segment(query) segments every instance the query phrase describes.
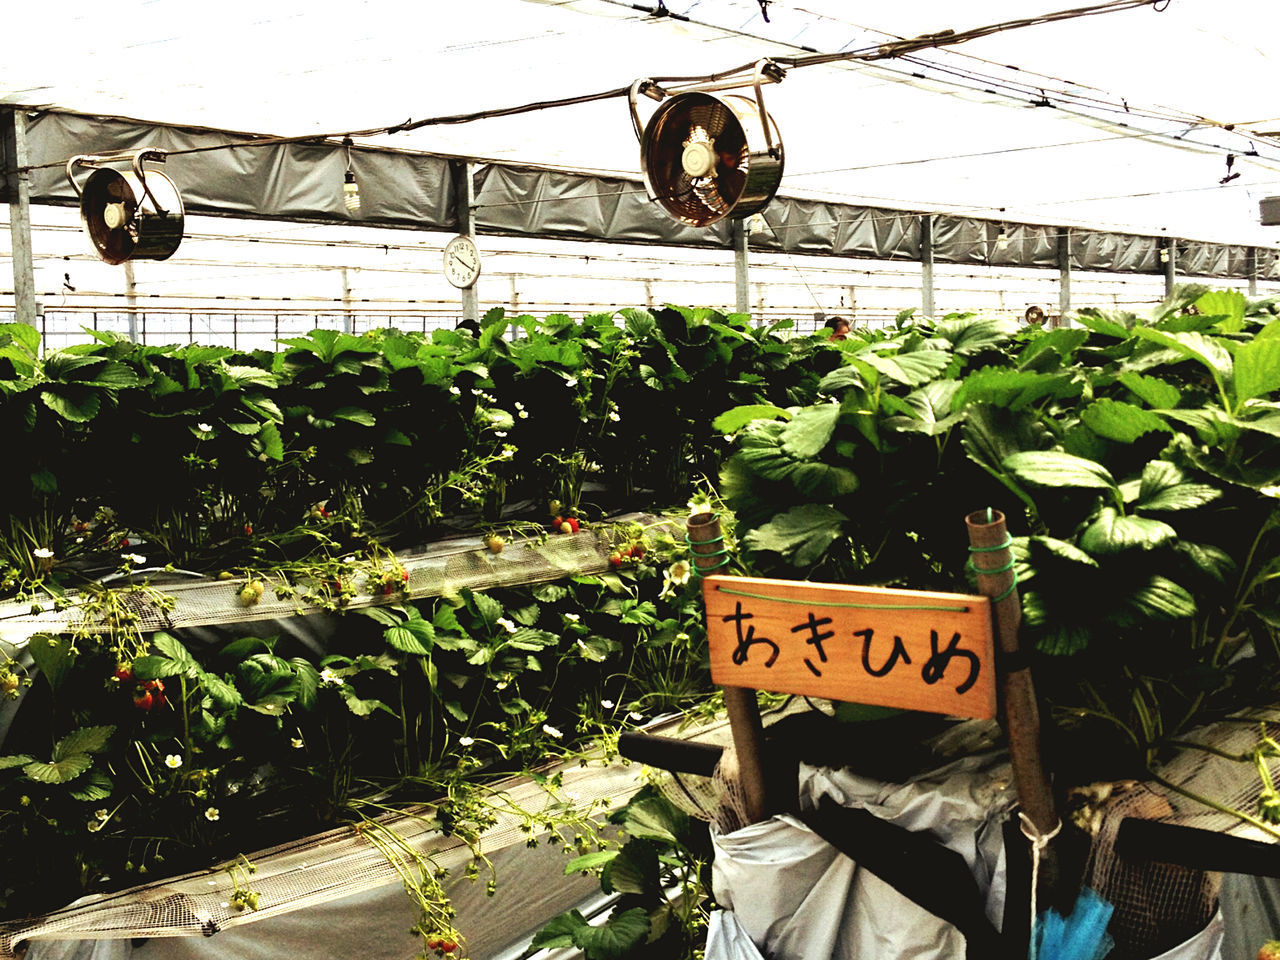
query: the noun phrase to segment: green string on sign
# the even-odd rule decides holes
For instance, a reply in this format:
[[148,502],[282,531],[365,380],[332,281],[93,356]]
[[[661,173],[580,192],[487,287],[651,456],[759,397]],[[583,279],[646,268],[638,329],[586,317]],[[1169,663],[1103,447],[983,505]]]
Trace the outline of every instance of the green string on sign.
[[[996,604],[1011,596],[1017,587],[1018,581],[1015,566],[1016,560],[1011,556],[1009,563],[995,568],[986,568],[977,566],[971,557],[965,566],[976,573],[991,575],[1011,571],[1013,572],[1012,581],[1007,589],[997,596],[992,598],[992,603]],[[1006,533],[1006,537],[1003,543],[993,546],[985,547],[969,546],[969,551],[974,554],[979,553],[997,552],[1009,548],[1012,543],[1012,537]],[[990,507],[987,513],[990,517]]]
[[818,601],[810,599],[779,597],[736,590],[717,585],[715,590],[730,595],[776,602],[810,606],[878,610],[924,610],[967,613],[972,609],[968,606],[961,606],[926,604],[882,604]]

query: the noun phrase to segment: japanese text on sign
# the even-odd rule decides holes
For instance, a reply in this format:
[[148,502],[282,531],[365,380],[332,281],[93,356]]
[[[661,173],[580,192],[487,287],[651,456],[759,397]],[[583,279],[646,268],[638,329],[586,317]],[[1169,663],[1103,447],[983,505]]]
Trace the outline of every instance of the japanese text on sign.
[[932,592],[895,590],[803,582],[714,576],[703,581],[713,680],[719,684],[972,717],[995,716],[994,644],[989,602],[986,597]]

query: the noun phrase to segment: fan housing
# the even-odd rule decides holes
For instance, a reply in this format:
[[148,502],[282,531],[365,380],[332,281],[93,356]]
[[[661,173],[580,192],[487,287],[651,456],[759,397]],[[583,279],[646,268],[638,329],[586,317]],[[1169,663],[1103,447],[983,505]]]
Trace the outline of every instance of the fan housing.
[[[79,194],[82,224],[98,256],[110,265],[138,259],[165,260],[176,251],[183,237],[184,211],[181,197],[172,180],[163,173],[143,167],[143,159],[164,161],[164,152],[148,148],[123,156],[80,156],[68,161],[67,176]],[[76,165],[94,168],[81,189],[72,174]],[[117,170],[104,164],[131,159],[131,169]]]
[[[758,213],[773,199],[782,178],[784,157],[782,143],[777,126],[764,108],[761,84],[780,81],[783,72],[767,60],[755,65],[754,79],[729,80],[673,93],[663,89],[651,80],[636,81],[631,92],[632,119],[641,147],[641,167],[647,192],[674,219],[694,227],[707,227],[726,218],[743,219]],[[662,101],[642,130],[636,106],[638,93]],[[718,91],[754,82],[755,98]]]

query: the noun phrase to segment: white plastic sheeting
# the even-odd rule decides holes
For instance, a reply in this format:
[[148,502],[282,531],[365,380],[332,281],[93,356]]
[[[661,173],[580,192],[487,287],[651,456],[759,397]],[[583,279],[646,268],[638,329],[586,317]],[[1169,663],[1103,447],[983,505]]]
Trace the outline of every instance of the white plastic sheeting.
[[[726,834],[714,835],[713,885],[717,901],[735,913],[739,924],[766,955],[784,960],[820,957],[847,960],[875,957],[879,960],[951,960],[965,955],[965,939],[956,928],[924,909],[832,847],[801,821],[785,815]],[[1004,907],[1004,854],[1001,824],[1015,798],[1007,764],[985,756],[963,759],[905,784],[889,784],[841,770],[800,766],[801,809],[814,809],[822,797],[831,797],[842,806],[863,809],[907,829],[927,833],[963,857],[986,900],[987,916],[999,930]]]

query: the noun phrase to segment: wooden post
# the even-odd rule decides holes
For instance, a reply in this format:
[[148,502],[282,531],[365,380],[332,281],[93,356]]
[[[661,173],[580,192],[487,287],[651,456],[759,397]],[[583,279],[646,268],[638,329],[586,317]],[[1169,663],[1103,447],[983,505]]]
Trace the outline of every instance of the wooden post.
[[[1021,657],[1018,633],[1021,620],[1021,607],[1011,565],[1012,554],[1008,546],[995,550],[1008,540],[1005,518],[1001,511],[975,511],[965,518],[971,547],[975,549],[975,563],[979,592],[992,598],[997,648],[1004,663],[999,665],[1001,704],[1008,735],[1011,761],[1022,808],[1040,833],[1049,833],[1058,823],[1050,786],[1041,762],[1038,706],[1028,663]],[[983,569],[999,572],[984,574]]]
[[[755,690],[725,685],[723,695],[730,723],[748,820],[752,823],[763,821],[770,815],[766,798],[766,782],[764,766],[764,732]],[[718,517],[710,512],[690,516],[686,528],[694,566],[702,573],[712,573],[723,564],[723,538]]]

